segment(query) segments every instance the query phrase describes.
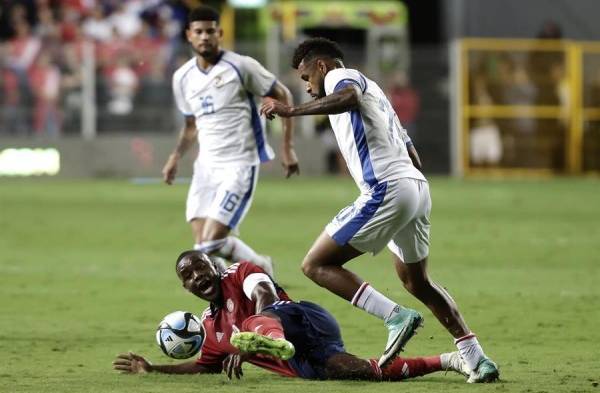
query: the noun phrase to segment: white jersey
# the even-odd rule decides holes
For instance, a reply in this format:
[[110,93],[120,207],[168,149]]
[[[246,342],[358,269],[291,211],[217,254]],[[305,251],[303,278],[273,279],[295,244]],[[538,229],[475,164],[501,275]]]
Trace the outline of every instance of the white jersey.
[[274,159],[274,153],[266,138],[264,121],[258,114],[255,97],[267,95],[276,82],[276,77],[254,59],[228,51],[222,51],[217,63],[206,71],[201,70],[197,65],[195,56],[174,72],[172,84],[176,105],[185,116],[195,116],[200,148],[197,160],[198,164],[202,163],[212,166],[230,166],[253,165]]
[[411,143],[410,139],[401,125],[388,99],[376,83],[364,77],[358,70],[339,68],[328,72],[325,78],[325,91],[327,95],[351,85],[357,86],[360,91],[359,98],[359,107],[355,110],[329,116],[330,122],[342,154],[345,159],[350,172],[359,188],[363,191],[370,189],[380,182],[403,178],[412,178],[420,180],[426,180],[424,176],[412,163],[407,150],[407,144]]

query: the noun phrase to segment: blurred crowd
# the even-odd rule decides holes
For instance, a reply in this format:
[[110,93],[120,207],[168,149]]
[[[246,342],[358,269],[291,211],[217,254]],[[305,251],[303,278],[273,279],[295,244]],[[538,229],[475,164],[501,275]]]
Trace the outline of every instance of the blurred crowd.
[[[148,108],[148,116],[143,116],[150,125],[165,118],[149,108],[171,101],[168,75],[176,68],[182,53],[187,56],[182,35],[188,6],[194,6],[183,1],[147,0],[3,0],[0,7],[0,133],[22,135],[32,134],[56,136],[61,132],[79,132],[82,101],[82,64],[89,59],[96,75],[93,90],[98,107],[99,121],[110,121],[112,128],[122,129],[131,126],[125,122],[135,107]],[[86,45],[96,56],[87,56]]]

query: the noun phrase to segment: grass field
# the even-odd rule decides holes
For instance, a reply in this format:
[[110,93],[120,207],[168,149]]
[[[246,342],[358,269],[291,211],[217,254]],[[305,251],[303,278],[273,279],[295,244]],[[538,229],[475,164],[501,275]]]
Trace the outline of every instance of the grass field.
[[[459,375],[439,373],[404,383],[320,382],[286,379],[246,365],[245,379],[230,382],[223,376],[119,375],[110,368],[115,354],[132,349],[156,363],[170,362],[154,343],[155,327],[163,315],[180,308],[200,312],[206,305],[184,292],[174,273],[174,258],[191,244],[191,235],[182,215],[187,186],[133,185],[127,182],[96,181],[0,180],[0,392],[289,392],[293,391],[396,392],[600,392],[600,222],[600,181],[584,179],[562,179],[542,181],[459,181],[441,178],[431,180],[434,209],[430,270],[433,277],[449,289],[486,350],[501,366],[502,382],[492,385],[467,386]],[[279,281],[294,298],[315,301],[327,307],[338,319],[349,351],[362,356],[379,356],[387,335],[381,323],[315,285],[302,275],[298,267],[307,249],[329,219],[357,195],[351,180],[297,178],[289,182],[262,179],[251,211],[242,227],[242,237],[257,250],[274,256]],[[387,251],[375,257],[363,257],[348,266],[398,302],[423,310],[427,324],[408,345],[406,355],[422,355],[450,351],[454,348],[449,337],[429,312],[405,292],[396,278]]]

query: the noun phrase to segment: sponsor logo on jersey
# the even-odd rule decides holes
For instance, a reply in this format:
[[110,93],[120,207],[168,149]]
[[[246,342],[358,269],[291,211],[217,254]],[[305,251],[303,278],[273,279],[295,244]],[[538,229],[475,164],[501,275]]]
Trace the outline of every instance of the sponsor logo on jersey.
[[218,342],[221,342],[224,335],[224,333],[220,332],[216,332],[216,337]]

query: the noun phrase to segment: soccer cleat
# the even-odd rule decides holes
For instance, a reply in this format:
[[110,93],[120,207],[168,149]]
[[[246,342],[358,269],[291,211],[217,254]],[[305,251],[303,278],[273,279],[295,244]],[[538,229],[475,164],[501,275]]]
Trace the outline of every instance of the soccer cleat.
[[384,323],[389,331],[388,339],[385,350],[379,360],[378,365],[382,368],[391,360],[399,354],[403,349],[406,344],[415,333],[416,329],[423,325],[423,318],[417,311],[410,309],[402,308],[398,313]]
[[466,383],[484,383],[493,382],[499,379],[499,370],[497,365],[490,359],[486,357],[482,357],[478,364],[476,369],[471,372],[469,377]]
[[466,377],[470,377],[470,370],[467,366],[465,362],[460,355],[461,354],[457,351],[454,352],[441,354],[440,356],[442,360],[442,366],[445,371],[454,371]]
[[233,346],[242,352],[251,353],[256,353],[268,355],[285,360],[287,360],[293,357],[295,353],[294,345],[290,342],[282,338],[280,339],[275,339],[252,332],[240,332],[232,335],[230,341]]

